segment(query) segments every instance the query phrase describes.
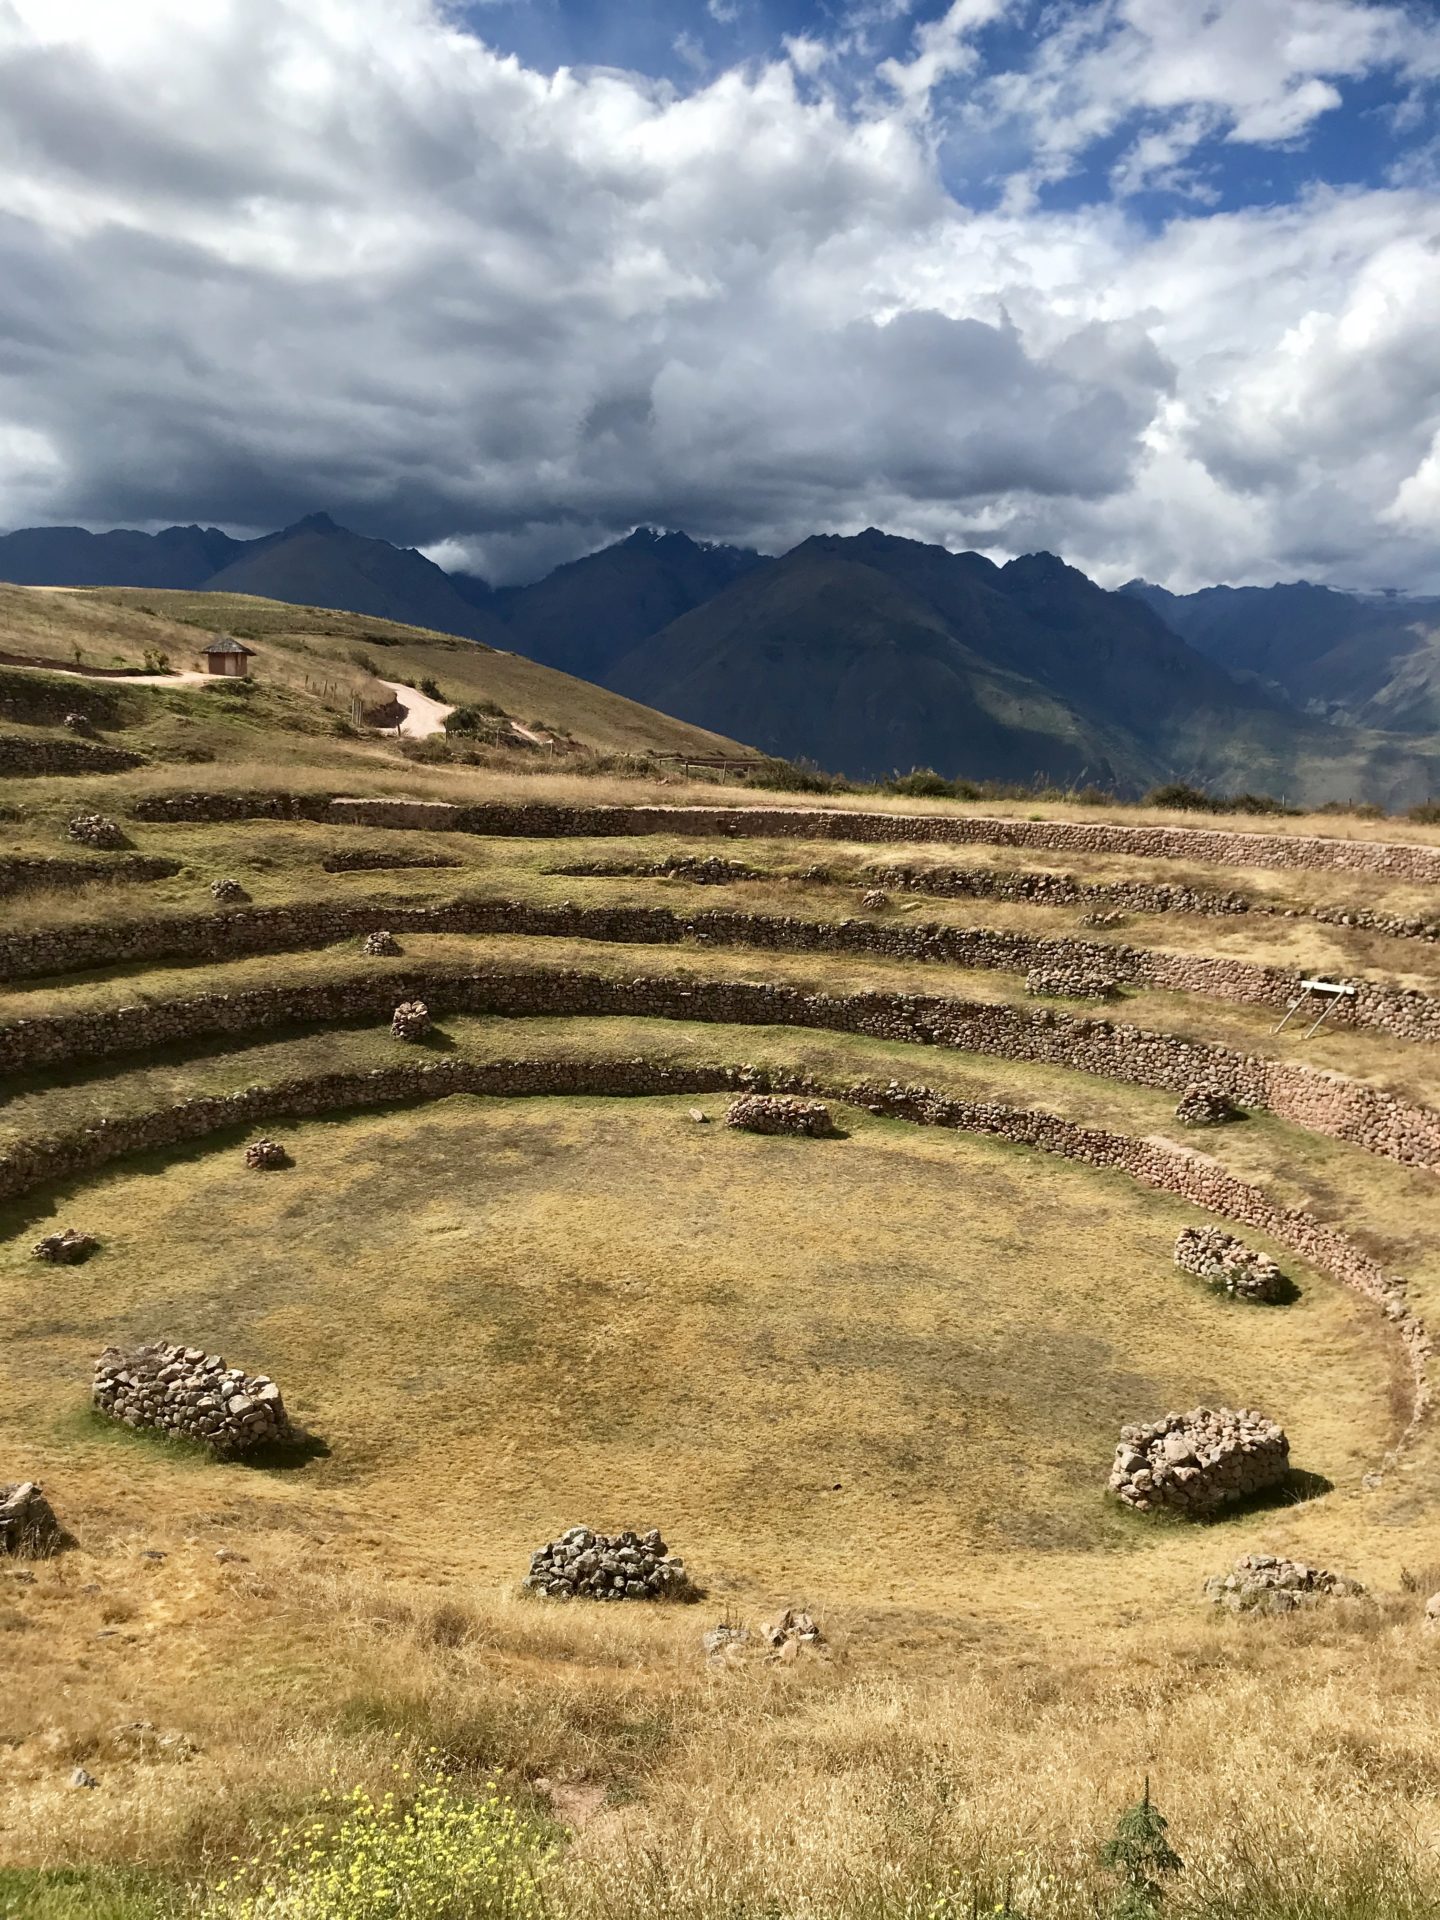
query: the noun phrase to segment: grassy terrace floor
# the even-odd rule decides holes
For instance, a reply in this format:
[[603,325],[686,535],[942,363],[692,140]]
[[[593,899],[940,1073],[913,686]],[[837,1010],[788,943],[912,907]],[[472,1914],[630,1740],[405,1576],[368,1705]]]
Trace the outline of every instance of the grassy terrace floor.
[[[1131,987],[1115,1002],[1037,1001],[1025,995],[1019,975],[848,955],[791,954],[689,943],[637,944],[538,937],[407,934],[400,959],[362,958],[357,939],[322,949],[292,949],[229,961],[127,966],[68,977],[15,981],[0,989],[0,1022],[185,998],[211,992],[229,993],[287,982],[302,985],[356,975],[367,978],[426,969],[462,971],[489,966],[567,968],[623,979],[660,974],[705,979],[764,980],[819,993],[914,993],[1020,1007],[1031,1012],[1046,1005],[1070,1015],[1180,1035],[1191,1040],[1343,1073],[1422,1104],[1440,1104],[1440,1053],[1433,1047],[1410,1044],[1368,1031],[1324,1030],[1307,1040],[1297,1023],[1276,1036],[1274,1010]],[[384,901],[376,904],[374,925],[384,925]]]
[[[521,840],[259,821],[176,825],[129,824],[136,849],[180,860],[185,871],[158,881],[40,890],[16,897],[11,909],[25,925],[199,910],[209,905],[208,882],[224,874],[238,877],[259,903],[360,898],[435,901],[478,890],[531,901],[665,905],[682,912],[721,907],[830,920],[861,915],[858,896],[876,870],[890,863],[1081,873],[1085,879],[1191,884],[1296,906],[1328,904],[1405,916],[1432,914],[1430,890],[1377,883],[1373,876],[1264,873],[1116,856],[1078,863],[1024,851],[975,848],[893,850],[834,842],[690,839],[668,837]],[[1440,945],[1271,915],[1213,916],[1134,913],[1114,931],[1081,925],[1086,908],[898,894],[880,918],[886,924],[984,925],[1036,935],[1230,956],[1250,962],[1369,977],[1432,992],[1440,991]],[[553,869],[594,859],[644,864],[673,852],[705,857],[719,851],[765,869],[776,877],[706,888],[679,879],[572,876]],[[363,848],[387,851],[395,858],[438,855],[454,865],[329,875],[320,866],[326,852]],[[79,852],[63,840],[63,818],[16,822],[15,851],[51,856]],[[814,863],[854,878],[846,884],[829,885],[797,878]]]
[[[464,1784],[498,1768],[509,1792],[576,1824],[556,1908],[577,1920],[897,1920],[938,1859],[1044,1859],[1056,1889],[1016,1901],[1028,1920],[1090,1920],[1094,1842],[1150,1772],[1195,1886],[1220,1856],[1274,1857],[1295,1897],[1176,1909],[1194,1920],[1418,1920],[1434,1906],[1397,1892],[1402,1861],[1440,1873],[1440,1671],[1418,1613],[1440,1581],[1440,1441],[1433,1419],[1378,1488],[1364,1489],[1406,1403],[1396,1341],[1377,1311],[1276,1247],[1300,1294],[1285,1308],[1241,1307],[1174,1273],[1173,1234],[1206,1215],[1124,1178],[989,1140],[843,1111],[843,1140],[758,1139],[686,1118],[722,1099],[452,1098],[231,1132],[128,1159],[0,1209],[0,1478],[41,1477],[81,1545],[22,1579],[0,1559],[0,1862],[78,1866],[74,1896],[0,1874],[25,1920],[150,1920],[155,1903],[106,1907],[90,1866],[142,1864],[163,1893],[316,1806],[332,1775],[381,1787],[432,1747]],[[208,911],[210,879],[234,873],[260,904],[317,900],[414,904],[463,896],[848,917],[865,874],[886,863],[1073,871],[1089,881],[1187,880],[1296,905],[1324,901],[1429,916],[1426,893],[1343,875],[1252,873],[1157,860],[693,838],[516,841],[260,822],[132,829],[137,848],[184,862],[170,880],[16,895],[0,907],[19,926]],[[1058,1069],[818,1031],[636,1019],[443,1017],[434,1057],[752,1062],[841,1085],[892,1076],[1199,1149],[1283,1203],[1307,1206],[1409,1278],[1417,1311],[1440,1326],[1440,1181],[1263,1116],[1197,1136],[1173,1122],[1174,1096]],[[1016,976],[913,963],[749,949],[406,934],[397,962],[341,947],[0,984],[0,1021],[363,973],[499,966],[779,982],[822,992],[904,991],[1028,1005]],[[86,1409],[89,1361],[103,1343],[171,1333],[272,1373],[327,1449],[285,1470],[225,1465],[96,1424]],[[374,1022],[199,1042],[12,1079],[0,1110],[0,1146],[200,1094],[426,1058]],[[1210,1401],[1258,1405],[1284,1424],[1317,1496],[1194,1527],[1142,1523],[1102,1495],[1115,1430],[1127,1419]],[[260,761],[3,786],[16,848],[65,855],[64,818],[169,785],[305,786],[467,797],[714,801],[716,789],[434,772],[338,741],[280,775]],[[1193,950],[1440,988],[1440,949],[1297,921],[1137,915],[1107,936],[1062,909],[906,896],[884,918]],[[710,1591],[697,1610],[558,1607],[515,1599],[530,1548],[572,1522],[662,1526]],[[1440,1053],[1362,1032],[1270,1037],[1270,1011],[1145,991],[1087,1013],[1335,1070],[1440,1105]],[[1261,1547],[1359,1575],[1380,1600],[1295,1620],[1217,1620],[1195,1603],[1204,1576]],[[792,1599],[823,1612],[829,1658],[706,1667],[697,1636],[723,1615],[750,1623]],[[584,858],[647,861],[680,850],[750,860],[775,876],[726,888],[548,872]],[[459,867],[325,875],[325,850],[379,846],[458,859]],[[183,1730],[201,1750],[188,1764],[127,1752],[114,1729],[136,1719]],[[98,1231],[102,1252],[75,1270],[33,1262],[32,1239],[61,1223]],[[295,1167],[266,1177],[243,1169],[242,1140],[263,1129],[287,1141]],[[1335,1890],[1374,1846],[1391,1891],[1344,1909]],[[1396,822],[1253,822],[1386,840]],[[783,879],[815,861],[847,872],[844,886]],[[969,811],[1106,817],[1090,810],[989,805]],[[95,1794],[65,1786],[76,1761],[101,1777]]]

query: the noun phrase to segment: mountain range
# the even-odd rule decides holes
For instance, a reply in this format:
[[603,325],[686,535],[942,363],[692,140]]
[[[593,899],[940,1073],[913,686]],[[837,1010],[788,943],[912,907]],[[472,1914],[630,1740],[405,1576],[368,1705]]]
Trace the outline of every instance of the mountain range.
[[1255,677],[1304,709],[1344,723],[1422,734],[1440,731],[1440,599],[1390,594],[1348,593],[1302,581],[1263,588],[1215,586],[1182,597],[1140,580],[1121,590],[1151,606],[1173,631],[1230,672]]
[[127,586],[243,593],[425,626],[516,652],[767,752],[867,778],[927,765],[948,776],[1092,783],[1127,794],[1175,778],[1220,791],[1263,788],[1309,804],[1358,797],[1405,805],[1440,783],[1440,657],[1424,619],[1440,624],[1440,602],[1400,603],[1306,586],[1211,590],[1180,597],[1140,581],[1110,593],[1052,554],[1030,554],[1005,564],[869,529],[856,536],[815,535],[779,558],[645,527],[528,585],[494,588],[474,574],[448,573],[418,552],[355,533],[316,513],[278,532],[243,542],[201,526],[95,534],[73,528],[31,528],[0,537],[0,579],[42,586]]

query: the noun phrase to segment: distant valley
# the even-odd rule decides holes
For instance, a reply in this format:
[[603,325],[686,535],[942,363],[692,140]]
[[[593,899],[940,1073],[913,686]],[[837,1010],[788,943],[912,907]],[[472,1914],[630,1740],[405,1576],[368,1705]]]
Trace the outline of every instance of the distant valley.
[[248,542],[199,526],[95,534],[73,528],[31,528],[0,537],[0,579],[37,586],[113,586],[249,594],[428,627],[536,660],[768,753],[868,779],[927,765],[948,776],[1100,786],[1126,795],[1174,779],[1220,791],[1263,790],[1306,804],[1357,798],[1404,806],[1440,787],[1440,602],[1395,602],[1305,586],[1210,590],[1182,597],[1139,581],[1109,593],[1051,554],[1030,554],[1006,564],[870,530],[855,536],[816,535],[778,558],[646,528],[527,585],[499,588],[317,515]]

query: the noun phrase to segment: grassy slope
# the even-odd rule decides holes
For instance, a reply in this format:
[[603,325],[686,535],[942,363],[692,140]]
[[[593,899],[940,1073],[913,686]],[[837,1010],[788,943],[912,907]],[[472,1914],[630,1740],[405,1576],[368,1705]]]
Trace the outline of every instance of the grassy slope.
[[[168,653],[174,668],[190,667],[205,636],[216,630],[236,632],[257,653],[251,669],[264,691],[283,691],[311,703],[321,720],[349,712],[351,693],[372,689],[375,676],[388,680],[435,678],[445,699],[457,705],[492,700],[521,722],[538,721],[602,752],[687,751],[704,754],[744,751],[735,743],[523,658],[454,637],[357,615],[232,595],[192,594],[143,589],[45,590],[0,586],[0,648],[74,666],[78,646],[83,666],[142,666],[146,653]],[[195,704],[214,690],[168,696],[208,720],[212,709]]]

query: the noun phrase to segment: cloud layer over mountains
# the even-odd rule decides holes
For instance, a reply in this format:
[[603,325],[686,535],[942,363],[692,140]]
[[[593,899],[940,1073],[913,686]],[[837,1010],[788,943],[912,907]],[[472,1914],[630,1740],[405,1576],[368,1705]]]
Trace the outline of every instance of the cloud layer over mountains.
[[[1008,553],[1047,546],[1112,583],[1137,571],[1174,585],[1282,575],[1440,586],[1432,534],[1440,491],[1440,195],[1422,141],[1388,180],[1304,188],[1282,204],[1214,204],[1207,168],[1221,148],[1303,140],[1353,85],[1383,83],[1395,127],[1424,113],[1440,59],[1440,33],[1410,9],[1344,0],[1111,0],[1049,8],[1021,58],[987,65],[987,36],[1025,8],[968,0],[914,21],[902,55],[873,56],[860,16],[679,88],[626,71],[531,70],[426,0],[0,0],[0,523],[158,524],[196,517],[240,530],[276,525],[324,503],[353,524],[507,577],[526,576],[642,521],[778,551],[814,529],[866,526]],[[1057,192],[1104,149],[1106,192]]]

